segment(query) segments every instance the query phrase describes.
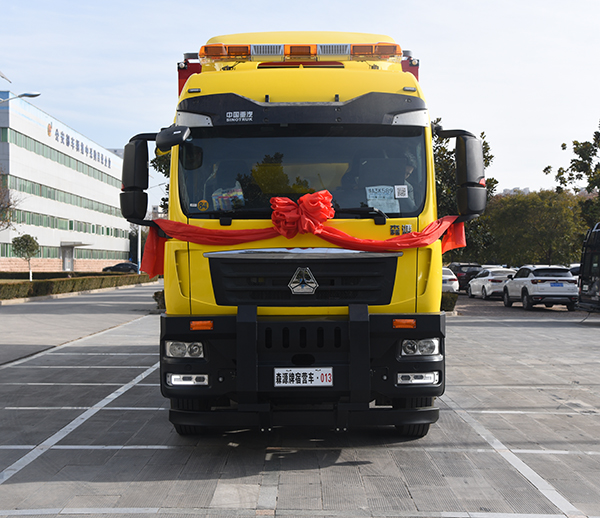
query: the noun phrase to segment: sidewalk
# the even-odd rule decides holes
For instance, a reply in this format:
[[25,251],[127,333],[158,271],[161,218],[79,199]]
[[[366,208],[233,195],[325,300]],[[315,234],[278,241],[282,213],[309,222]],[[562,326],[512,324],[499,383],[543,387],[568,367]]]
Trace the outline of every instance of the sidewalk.
[[162,281],[152,283],[61,295],[18,300],[0,307],[0,365],[34,354],[39,352],[128,322],[150,313],[157,308],[152,295],[162,289]]

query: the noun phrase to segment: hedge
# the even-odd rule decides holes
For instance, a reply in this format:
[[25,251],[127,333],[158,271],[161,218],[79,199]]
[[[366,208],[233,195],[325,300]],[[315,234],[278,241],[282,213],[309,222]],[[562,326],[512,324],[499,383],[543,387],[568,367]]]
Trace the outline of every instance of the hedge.
[[144,283],[150,281],[148,274],[143,273],[141,274],[122,274],[102,275],[83,277],[76,277],[60,279],[54,279],[26,281],[10,283],[0,283],[0,299],[24,298],[92,290]]
[[444,292],[442,293],[441,308],[442,311],[450,311],[448,312],[454,311],[455,307],[458,297],[458,293]]
[[[40,272],[34,271],[33,274],[34,280],[42,280],[55,279],[79,277],[108,276],[116,275],[112,272],[98,272],[84,271],[80,272],[68,271],[48,271]],[[29,280],[29,271],[23,271],[21,272],[0,272],[0,279],[21,280]]]

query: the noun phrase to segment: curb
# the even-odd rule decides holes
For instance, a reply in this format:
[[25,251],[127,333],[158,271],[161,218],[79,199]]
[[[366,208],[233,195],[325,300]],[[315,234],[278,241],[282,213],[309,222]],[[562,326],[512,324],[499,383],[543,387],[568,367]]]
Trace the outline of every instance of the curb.
[[114,290],[127,289],[132,288],[137,286],[159,284],[159,281],[152,281],[154,282],[140,283],[121,286],[80,291],[57,294],[35,297],[12,299],[8,299],[0,300],[0,306],[9,305],[14,305],[28,302],[49,300],[72,297],[82,295],[96,293],[100,293]]

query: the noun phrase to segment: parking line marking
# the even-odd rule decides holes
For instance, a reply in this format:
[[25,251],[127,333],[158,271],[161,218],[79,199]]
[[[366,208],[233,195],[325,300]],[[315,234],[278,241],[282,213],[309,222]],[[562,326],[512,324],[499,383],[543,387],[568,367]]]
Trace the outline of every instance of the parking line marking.
[[145,369],[149,366],[138,366],[116,365],[76,365],[72,366],[66,365],[20,365],[18,366],[14,366],[14,368],[31,370],[36,369],[62,369],[60,370],[69,369]]
[[524,462],[512,451],[496,438],[492,433],[449,397],[444,394],[443,399],[449,407],[453,410],[483,438],[500,455],[544,495],[548,500],[565,514],[570,517],[586,517],[587,515],[581,511],[560,494],[553,486]]
[[[3,410],[12,411],[29,411],[33,410],[38,411],[61,411],[84,410],[88,410],[94,408],[89,406],[70,407],[66,406],[60,407],[4,407]],[[165,407],[106,407],[99,410],[107,411],[109,410],[128,411],[128,412],[135,411],[156,411],[169,410]]]
[[[169,508],[118,508],[76,508],[0,510],[0,516],[25,516],[52,515],[59,516],[82,515],[117,515],[122,516],[140,514],[164,516],[168,516],[172,514],[203,517],[210,516],[275,516],[275,509],[243,509],[223,508],[223,510],[216,510],[216,508],[187,508],[177,509],[178,513]],[[450,511],[446,512],[432,512],[396,511],[393,516],[405,518],[428,518],[432,517],[443,518],[564,518],[564,514],[531,514],[509,513],[471,512]],[[304,509],[301,513],[285,510],[282,516],[291,515],[318,517],[343,516],[347,518],[361,518],[367,516],[363,511],[357,510],[353,511],[345,510],[341,513],[329,510],[311,510],[309,514]],[[281,510],[276,513],[281,515]],[[389,516],[384,514],[380,516]]]
[[118,389],[106,397],[93,407],[83,413],[50,437],[41,443],[28,453],[8,467],[0,473],[0,484],[2,484],[26,467],[72,432],[105,407],[155,371],[160,367],[158,362],[139,375],[131,381]]

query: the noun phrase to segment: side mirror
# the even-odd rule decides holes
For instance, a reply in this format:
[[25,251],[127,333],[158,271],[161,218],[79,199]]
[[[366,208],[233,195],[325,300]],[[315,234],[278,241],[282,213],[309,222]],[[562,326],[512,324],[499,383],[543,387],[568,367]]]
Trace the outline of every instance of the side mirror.
[[459,186],[467,184],[474,184],[479,185],[485,182],[482,141],[473,136],[469,135],[457,136],[455,152],[456,166],[456,179]]
[[156,145],[159,150],[163,152],[167,152],[171,150],[171,148],[184,142],[188,139],[191,133],[190,129],[185,126],[179,126],[173,125],[160,131],[156,137]]
[[125,191],[120,193],[120,200],[121,212],[124,218],[129,221],[136,220],[144,220],[147,211],[148,199],[147,192],[137,190],[135,191]]
[[155,139],[155,134],[148,135],[139,135],[133,138],[124,148],[122,177],[122,191],[120,195],[121,212],[124,218],[132,222],[139,222],[139,220],[144,220],[147,210],[148,198],[146,191],[149,185],[148,145],[146,141]]
[[434,132],[441,138],[456,138],[455,157],[456,163],[457,203],[458,212],[463,220],[473,219],[484,212],[487,201],[487,193],[485,182],[482,142],[469,132],[462,130],[444,130],[440,125],[433,127]]
[[136,190],[144,190],[148,189],[149,176],[148,161],[148,146],[146,140],[132,140],[124,148],[122,177],[123,191]]
[[457,202],[459,215],[475,217],[483,213],[485,209],[487,201],[487,192],[485,184],[485,179],[482,142],[474,136],[470,134],[456,136],[455,158],[456,162]]

